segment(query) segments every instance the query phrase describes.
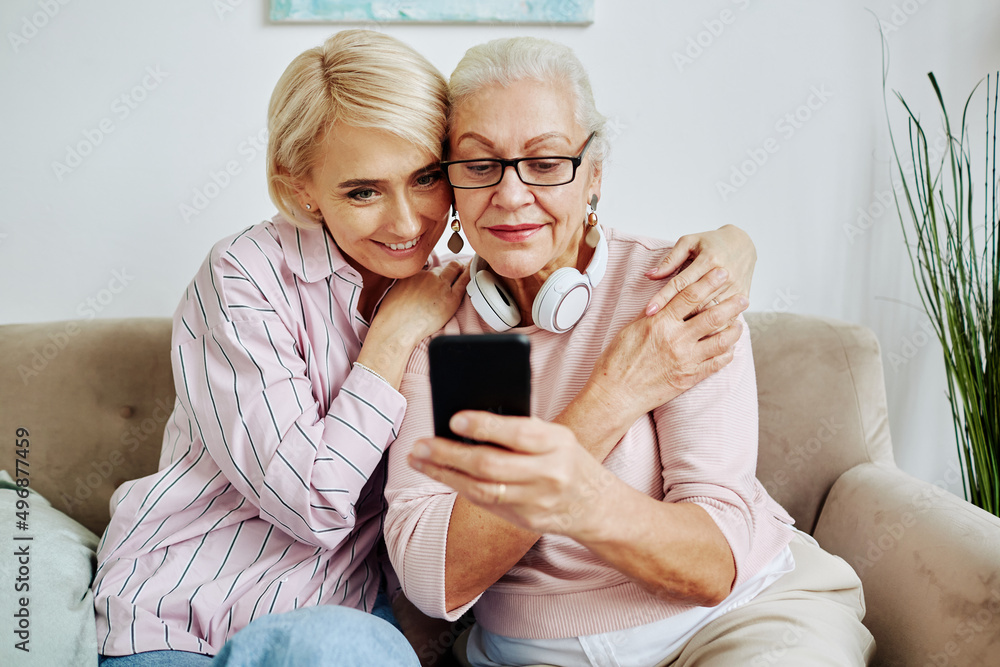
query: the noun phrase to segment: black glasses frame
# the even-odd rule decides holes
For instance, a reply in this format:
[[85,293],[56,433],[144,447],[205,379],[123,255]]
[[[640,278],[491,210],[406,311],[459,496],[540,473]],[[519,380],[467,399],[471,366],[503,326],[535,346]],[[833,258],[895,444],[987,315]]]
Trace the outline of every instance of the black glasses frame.
[[[485,158],[450,161],[442,161],[440,165],[444,172],[446,178],[451,186],[458,189],[481,189],[495,186],[503,180],[507,166],[514,167],[515,173],[521,182],[531,187],[552,187],[564,185],[572,182],[583,159],[597,132],[592,132],[580,152],[577,156],[543,156],[523,157],[511,159],[491,158]],[[521,174],[518,166],[522,161],[537,160],[550,160],[553,159],[564,159],[572,161],[573,170],[570,179],[560,183],[544,184],[528,183]],[[487,185],[463,186],[452,183],[448,170],[449,165],[468,163],[475,162],[490,162],[502,165],[498,181]]]

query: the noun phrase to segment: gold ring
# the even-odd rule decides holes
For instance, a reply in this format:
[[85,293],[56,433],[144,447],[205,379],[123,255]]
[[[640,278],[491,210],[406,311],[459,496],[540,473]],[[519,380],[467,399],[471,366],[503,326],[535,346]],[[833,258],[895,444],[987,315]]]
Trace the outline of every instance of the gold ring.
[[505,497],[507,487],[505,483],[499,482],[497,487],[497,491],[496,498],[493,504],[501,504]]

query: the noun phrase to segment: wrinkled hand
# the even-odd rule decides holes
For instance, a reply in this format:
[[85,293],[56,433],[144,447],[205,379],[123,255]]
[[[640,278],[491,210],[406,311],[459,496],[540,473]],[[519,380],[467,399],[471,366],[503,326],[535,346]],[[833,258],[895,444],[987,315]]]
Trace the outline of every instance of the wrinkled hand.
[[420,341],[441,329],[455,313],[465,293],[465,288],[469,281],[469,273],[461,262],[453,261],[444,266],[422,271],[413,276],[397,281],[382,300],[376,319],[379,325],[399,336],[414,346]]
[[737,295],[694,315],[688,315],[727,282],[723,269],[715,269],[682,291],[652,317],[641,317],[623,329],[599,358],[588,381],[588,387],[612,407],[609,414],[618,414],[629,424],[640,415],[668,402],[729,363],[733,357],[733,349],[742,331],[742,323],[735,318],[749,305],[745,296]]
[[740,294],[748,299],[756,260],[756,249],[748,234],[734,225],[726,225],[718,230],[681,236],[660,267],[646,274],[650,279],[661,279],[679,270],[650,302],[646,310],[646,315],[652,315],[660,310],[678,294],[716,268],[726,269],[730,277],[722,283],[694,307],[693,312]]
[[469,501],[522,528],[539,533],[582,535],[588,530],[587,521],[599,513],[590,509],[600,502],[601,494],[618,479],[581,447],[571,429],[535,418],[503,416],[477,411],[462,411],[453,416],[450,425],[456,434],[495,444],[465,444],[440,438],[423,439],[416,442],[409,458],[411,466],[438,481],[448,485]]

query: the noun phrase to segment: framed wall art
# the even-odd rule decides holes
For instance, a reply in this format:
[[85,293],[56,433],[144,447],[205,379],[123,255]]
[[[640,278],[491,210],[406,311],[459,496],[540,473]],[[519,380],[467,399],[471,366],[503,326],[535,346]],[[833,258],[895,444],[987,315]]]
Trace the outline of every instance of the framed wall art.
[[351,22],[442,23],[530,23],[583,25],[594,23],[594,0],[271,0],[270,19],[276,22]]

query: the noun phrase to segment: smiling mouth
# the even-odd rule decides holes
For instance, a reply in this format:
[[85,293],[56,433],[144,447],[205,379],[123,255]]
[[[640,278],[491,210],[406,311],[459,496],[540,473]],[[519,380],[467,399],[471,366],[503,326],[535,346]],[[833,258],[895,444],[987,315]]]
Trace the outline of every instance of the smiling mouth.
[[539,228],[542,225],[534,223],[521,223],[523,224],[505,225],[497,225],[487,228],[492,231],[507,232],[531,231]]
[[516,225],[502,225],[485,228],[489,233],[496,238],[502,241],[514,243],[525,242],[533,236],[543,226],[536,224],[518,224]]
[[421,237],[417,237],[403,243],[382,243],[387,247],[392,250],[404,250],[409,249],[417,245],[421,239]]

